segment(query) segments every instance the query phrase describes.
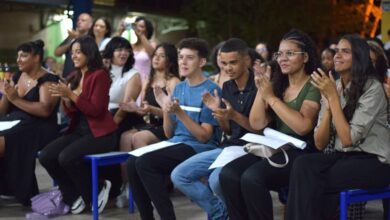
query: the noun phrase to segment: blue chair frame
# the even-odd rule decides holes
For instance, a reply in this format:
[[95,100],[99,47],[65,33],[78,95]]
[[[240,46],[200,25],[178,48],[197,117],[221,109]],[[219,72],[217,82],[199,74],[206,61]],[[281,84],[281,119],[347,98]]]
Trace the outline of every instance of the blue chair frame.
[[[98,220],[99,218],[98,207],[98,168],[99,166],[103,166],[122,163],[126,161],[129,157],[130,155],[126,152],[111,152],[107,153],[90,155],[85,155],[84,159],[91,161],[92,175],[92,198],[93,216],[93,220]],[[130,213],[134,213],[134,206],[132,194],[131,190],[129,189],[128,212]]]
[[[356,203],[361,202],[374,200],[385,199],[389,200],[390,196],[390,186],[388,186],[388,187],[380,189],[371,189],[367,190],[361,189],[348,190],[340,192],[340,220],[347,220],[348,209],[348,205],[352,203]],[[390,203],[388,201],[386,209],[389,211],[386,213],[390,213]],[[390,214],[388,214],[387,219],[388,220],[390,220]]]

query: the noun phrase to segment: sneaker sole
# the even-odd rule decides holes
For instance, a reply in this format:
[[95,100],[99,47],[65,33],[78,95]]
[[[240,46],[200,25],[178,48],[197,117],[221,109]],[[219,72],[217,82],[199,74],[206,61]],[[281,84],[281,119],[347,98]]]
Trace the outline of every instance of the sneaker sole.
[[105,182],[105,186],[104,186],[106,189],[104,191],[103,197],[101,202],[103,203],[98,204],[98,212],[101,213],[104,209],[108,201],[109,194],[111,186],[111,182],[106,180]]

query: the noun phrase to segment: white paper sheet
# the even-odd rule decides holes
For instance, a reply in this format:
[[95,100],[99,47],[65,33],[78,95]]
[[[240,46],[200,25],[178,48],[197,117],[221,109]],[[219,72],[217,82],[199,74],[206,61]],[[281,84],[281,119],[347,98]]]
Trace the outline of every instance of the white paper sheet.
[[1,131],[12,128],[13,127],[21,121],[19,120],[15,120],[13,121],[1,121],[0,124],[0,131]]
[[137,157],[141,156],[146,153],[147,153],[161,149],[174,145],[178,144],[179,143],[175,143],[164,141],[162,141],[157,143],[149,145],[148,145],[132,151],[128,153],[130,154]]
[[228,146],[230,147],[225,147],[220,154],[216,159],[210,166],[209,169],[212,169],[225,166],[228,163],[242,156],[247,154],[247,152],[245,152],[243,146]]
[[276,149],[284,145],[289,143],[300,149],[304,149],[306,146],[306,142],[300,140],[291,136],[285,134],[270,128],[267,128],[263,130],[264,135],[261,135],[250,133],[245,134],[241,139],[242,139],[248,142],[255,143],[263,144],[275,149]]

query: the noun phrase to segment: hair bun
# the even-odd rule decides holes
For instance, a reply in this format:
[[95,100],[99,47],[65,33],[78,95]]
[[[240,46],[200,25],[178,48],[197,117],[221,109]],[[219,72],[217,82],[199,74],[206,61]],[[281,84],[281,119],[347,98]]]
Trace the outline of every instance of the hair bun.
[[43,48],[45,44],[44,43],[41,39],[39,39],[33,42],[33,43],[37,45],[39,48]]

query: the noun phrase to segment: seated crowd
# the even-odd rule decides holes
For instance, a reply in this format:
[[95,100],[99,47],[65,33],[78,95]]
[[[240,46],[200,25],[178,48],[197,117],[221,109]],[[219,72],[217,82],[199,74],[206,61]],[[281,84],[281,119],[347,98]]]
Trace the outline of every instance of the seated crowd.
[[[176,219],[167,184],[171,183],[205,211],[211,220],[273,220],[273,206],[270,191],[287,194],[285,219],[297,220],[330,219],[336,212],[338,200],[326,197],[347,189],[384,187],[390,184],[390,141],[388,121],[390,86],[385,82],[389,64],[382,47],[376,42],[353,34],[342,36],[334,49],[326,48],[319,57],[314,41],[305,33],[293,28],[281,38],[278,49],[270,58],[270,52],[266,43],[260,43],[253,50],[242,39],[232,38],[217,44],[211,57],[216,70],[212,80],[204,75],[209,50],[207,41],[199,38],[184,38],[175,46],[168,43],[156,44],[150,40],[153,33],[153,27],[148,19],[139,16],[133,28],[139,40],[132,46],[126,38],[111,35],[111,26],[106,18],[99,18],[94,22],[89,14],[81,14],[75,31],[70,31],[69,36],[56,50],[56,55],[68,54],[62,78],[42,67],[44,43],[40,40],[21,44],[16,50],[19,72],[9,81],[0,81],[0,120],[18,122],[14,127],[0,131],[0,194],[13,197],[25,206],[31,205],[30,198],[39,193],[34,170],[36,157],[58,185],[65,203],[74,215],[91,209],[91,177],[89,165],[83,159],[85,155],[119,151],[132,151],[156,143],[167,146],[136,157],[131,155],[127,162],[119,166],[111,166],[99,177],[99,212],[103,211],[110,197],[117,200],[117,206],[122,207],[126,194],[126,188],[130,186],[141,220],[155,220],[154,208],[162,220]],[[305,142],[307,147],[301,149],[289,144],[268,159],[276,163],[288,163],[280,168],[268,160],[249,152],[215,168],[209,168],[224,150],[232,146],[244,147],[250,141],[241,139],[247,133],[262,134],[267,127]],[[67,128],[60,133],[57,118],[57,111],[64,113],[70,121]]]

